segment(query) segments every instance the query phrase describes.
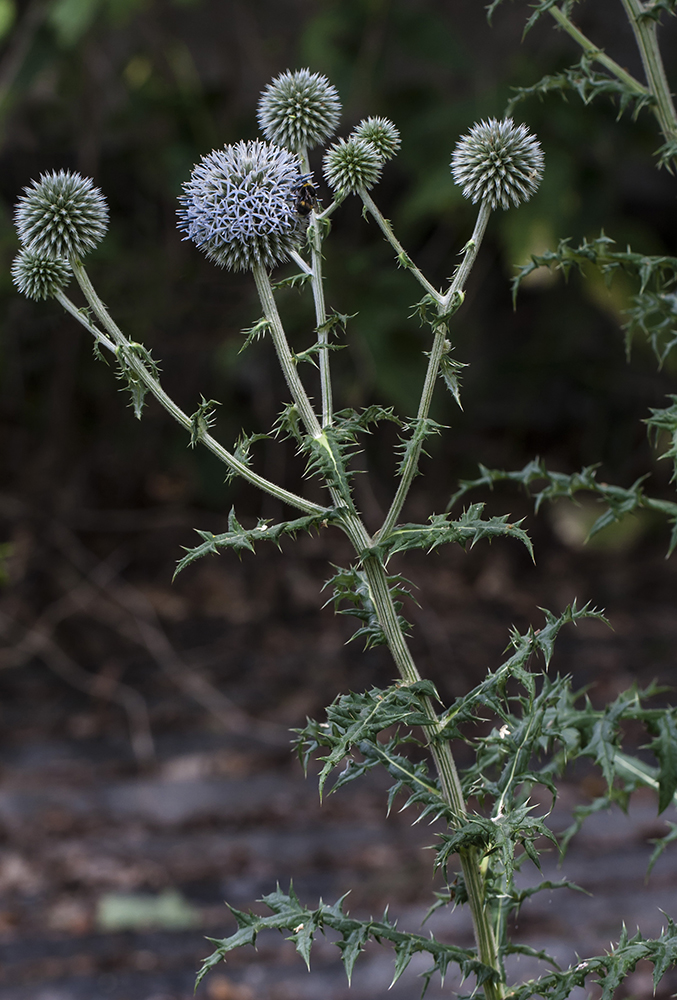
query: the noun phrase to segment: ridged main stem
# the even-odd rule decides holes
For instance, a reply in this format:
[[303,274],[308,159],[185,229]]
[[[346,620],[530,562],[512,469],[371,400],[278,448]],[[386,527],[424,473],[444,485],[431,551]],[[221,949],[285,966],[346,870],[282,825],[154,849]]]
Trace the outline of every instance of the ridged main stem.
[[[486,1000],[502,1000],[504,993],[496,942],[485,897],[484,878],[480,869],[480,858],[476,849],[459,852],[473,923],[475,937],[480,961],[497,972],[497,981],[484,983]],[[377,556],[368,555],[362,560],[370,591],[370,595],[386,637],[388,645],[401,677],[408,685],[422,679],[414,662],[399,623],[382,562]],[[438,742],[440,724],[432,702],[425,697],[425,709],[430,718],[430,723],[424,727],[439,778],[443,797],[449,806],[455,821],[460,826],[467,814],[463,793],[454,759],[448,742]]]
[[657,33],[658,25],[656,20],[646,16],[646,9],[640,0],[621,0],[633,30],[640,53],[649,88],[656,102],[655,113],[666,141],[677,139],[677,117],[658,44]]

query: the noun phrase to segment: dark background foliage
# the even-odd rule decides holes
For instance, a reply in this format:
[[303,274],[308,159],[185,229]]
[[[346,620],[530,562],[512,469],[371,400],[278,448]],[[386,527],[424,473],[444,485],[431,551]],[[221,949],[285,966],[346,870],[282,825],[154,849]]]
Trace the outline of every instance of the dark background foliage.
[[[111,202],[111,231],[90,265],[98,287],[128,335],[145,342],[160,356],[167,385],[190,413],[201,394],[221,400],[218,429],[225,439],[269,425],[277,410],[282,386],[265,343],[240,356],[240,330],[258,314],[249,279],[219,272],[180,238],[175,226],[176,197],[195,160],[218,144],[256,135],[255,108],[259,91],[283,68],[307,65],[330,75],[345,101],[344,133],[365,114],[386,114],[402,129],[403,149],[378,188],[378,201],[416,260],[437,283],[450,273],[474,219],[451,180],[447,163],[456,138],[481,116],[501,115],[513,86],[527,85],[579,58],[572,41],[544,20],[521,42],[525,11],[520,4],[499,7],[490,28],[481,4],[366,0],[273,3],[61,0],[20,6],[4,42],[2,151],[0,155],[2,284],[2,371],[3,471],[10,487],[89,506],[144,505],[161,500],[162,487],[197,505],[223,510],[239,492],[238,485],[223,489],[221,471],[206,455],[186,452],[181,434],[153,407],[140,425],[129,418],[123,397],[111,391],[110,373],[92,360],[85,336],[53,306],[21,302],[9,283],[8,266],[16,249],[10,209],[24,184],[44,170],[65,167],[93,176]],[[546,150],[547,172],[538,198],[518,212],[497,212],[455,331],[457,359],[468,362],[462,416],[450,399],[440,399],[436,415],[455,430],[436,446],[445,475],[418,485],[442,494],[477,461],[513,467],[539,453],[566,471],[601,460],[605,474],[626,484],[645,468],[649,453],[639,421],[670,387],[670,367],[660,375],[645,345],[636,343],[632,365],[627,367],[618,328],[629,290],[620,281],[608,292],[596,276],[564,283],[546,276],[525,290],[514,313],[508,289],[513,264],[567,236],[597,236],[602,228],[619,243],[648,253],[675,252],[672,177],[655,169],[656,130],[646,111],[636,123],[605,100],[586,107],[574,96],[519,104],[517,112],[538,134]],[[347,405],[363,405],[377,398],[406,412],[415,406],[426,344],[410,309],[419,289],[391,264],[391,253],[350,203],[338,214],[328,250],[329,300],[340,312],[355,313],[339,363],[339,390]],[[612,0],[579,6],[579,24],[628,67],[641,74],[629,29]],[[291,292],[285,305],[298,344],[308,341],[308,308]],[[375,449],[378,497],[386,500],[392,466],[388,447]],[[262,458],[270,472],[282,462],[277,444]],[[669,66],[673,24],[667,27],[664,47]]]

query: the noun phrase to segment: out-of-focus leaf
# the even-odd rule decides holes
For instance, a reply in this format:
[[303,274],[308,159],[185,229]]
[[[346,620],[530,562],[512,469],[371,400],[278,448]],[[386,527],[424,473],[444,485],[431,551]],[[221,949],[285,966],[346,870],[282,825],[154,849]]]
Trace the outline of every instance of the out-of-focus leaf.
[[91,26],[102,6],[102,0],[55,0],[49,13],[48,21],[54,30],[59,44],[66,48],[74,46],[78,42]]
[[12,27],[16,18],[16,5],[14,0],[0,0],[0,40],[6,36]]

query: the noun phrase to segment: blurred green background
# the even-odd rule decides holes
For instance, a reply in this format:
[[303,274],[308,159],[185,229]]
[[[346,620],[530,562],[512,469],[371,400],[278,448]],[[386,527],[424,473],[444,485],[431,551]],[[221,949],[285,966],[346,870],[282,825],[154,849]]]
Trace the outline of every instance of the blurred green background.
[[[329,75],[344,100],[343,135],[366,114],[388,115],[402,131],[402,153],[386,169],[375,197],[410,253],[436,284],[450,274],[473,225],[474,212],[451,182],[448,164],[457,137],[481,117],[501,115],[514,86],[526,86],[580,58],[574,43],[545,18],[522,40],[528,7],[522,1],[499,6],[491,27],[479,0],[83,0],[0,0],[0,139],[0,407],[3,489],[56,510],[134,508],[178,503],[224,511],[234,500],[251,514],[275,512],[237,484],[223,486],[223,470],[207,455],[189,451],[183,434],[151,403],[143,422],[136,422],[109,369],[94,360],[86,336],[55,304],[31,303],[15,294],[8,273],[17,245],[11,208],[24,185],[47,169],[70,168],[92,176],[110,201],[111,231],[89,263],[96,287],[129,337],[146,342],[160,361],[166,386],[189,413],[201,396],[220,400],[217,434],[229,447],[243,426],[249,432],[269,427],[285,392],[267,342],[239,354],[243,328],[259,317],[250,277],[220,272],[179,236],[175,226],[176,198],[195,161],[215,146],[257,135],[255,112],[259,91],[281,70],[306,66]],[[594,274],[586,280],[543,276],[524,289],[513,313],[509,285],[514,265],[566,237],[607,235],[644,253],[677,253],[674,178],[655,168],[653,153],[661,141],[647,111],[634,121],[605,99],[587,107],[574,95],[519,104],[515,115],[537,132],[546,152],[546,176],[537,197],[522,209],[495,213],[463,308],[454,321],[455,357],[466,364],[462,414],[440,386],[435,416],[454,430],[432,443],[439,472],[416,482],[440,507],[460,476],[473,475],[477,462],[515,468],[538,453],[563,472],[601,460],[605,477],[626,485],[648,468],[652,457],[640,421],[674,384],[669,362],[660,374],[647,347],[637,341],[630,366],[625,361],[620,324],[632,288],[618,278],[609,291]],[[417,401],[428,341],[411,312],[420,290],[408,274],[397,270],[374,225],[363,221],[357,204],[346,203],[338,213],[327,249],[328,301],[334,309],[351,315],[345,350],[335,355],[340,405],[360,406],[376,400],[410,413]],[[630,32],[614,0],[590,0],[575,7],[577,23],[626,67],[642,75]],[[388,502],[395,438],[387,428],[369,449],[376,474],[372,489],[377,506]],[[293,486],[302,470],[284,444],[259,445],[259,467]],[[311,309],[296,292],[285,292],[282,303],[294,346],[307,346],[312,335]],[[668,73],[675,78],[675,20],[662,33]],[[655,488],[667,483],[667,463]]]

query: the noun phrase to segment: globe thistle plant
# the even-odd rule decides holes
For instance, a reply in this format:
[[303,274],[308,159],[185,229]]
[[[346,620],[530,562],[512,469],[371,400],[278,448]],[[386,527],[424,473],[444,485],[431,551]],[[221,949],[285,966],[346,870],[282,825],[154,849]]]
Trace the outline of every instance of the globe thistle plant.
[[71,277],[72,272],[67,260],[58,257],[52,258],[24,249],[17,256],[14,260],[11,269],[12,281],[21,293],[34,300],[39,300],[53,297],[67,285]]
[[328,150],[324,158],[324,175],[331,188],[338,193],[354,193],[372,188],[379,180],[383,163],[382,159],[373,143],[360,138],[351,137],[347,140],[341,139]]
[[463,195],[474,203],[487,200],[493,210],[500,204],[504,209],[528,200],[538,188],[544,169],[544,158],[542,149],[538,141],[523,124],[515,125],[510,118],[499,120],[493,118],[475,124],[467,135],[459,140],[453,154],[451,164],[453,180],[462,188]]
[[335,87],[322,74],[312,73],[308,68],[297,71],[286,71],[270,83],[262,93],[259,103],[257,117],[262,132],[267,139],[295,151],[313,148],[328,139],[335,133],[340,117],[341,104]]
[[212,261],[231,270],[249,270],[257,263],[269,268],[285,260],[298,246],[304,234],[304,224],[296,209],[298,193],[302,185],[310,180],[309,175],[302,172],[298,158],[287,150],[273,144],[259,141],[242,142],[211,152],[196,165],[180,199],[179,226]]
[[78,173],[61,170],[42,174],[39,179],[26,188],[15,209],[15,223],[20,241],[26,249],[40,257],[80,259],[97,246],[105,234],[108,222],[108,210],[104,196],[90,178],[84,178]]
[[351,135],[350,139],[359,139],[371,143],[383,163],[392,158],[400,147],[400,133],[394,124],[386,118],[380,117],[370,117],[360,122]]

